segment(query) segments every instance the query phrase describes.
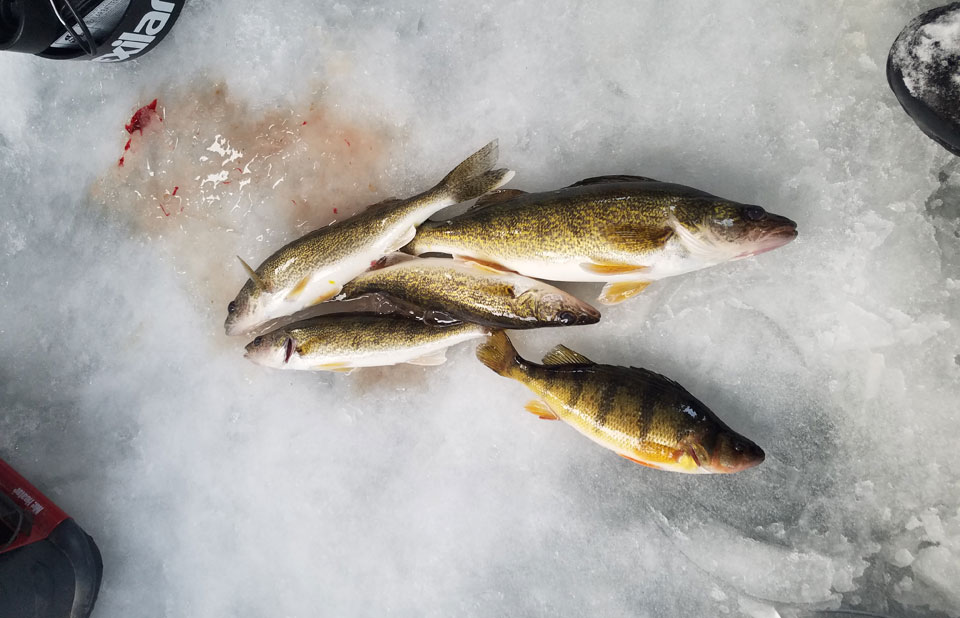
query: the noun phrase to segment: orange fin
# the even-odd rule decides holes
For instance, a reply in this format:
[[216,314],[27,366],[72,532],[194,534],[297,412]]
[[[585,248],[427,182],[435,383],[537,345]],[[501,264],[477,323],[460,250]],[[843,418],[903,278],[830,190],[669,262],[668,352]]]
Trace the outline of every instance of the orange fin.
[[313,366],[312,369],[316,370],[327,371],[344,372],[348,373],[355,368],[345,363],[329,363],[327,364],[321,364]]
[[538,400],[532,400],[525,405],[525,409],[535,415],[544,420],[559,420],[559,418],[549,407],[545,402]]
[[542,364],[550,366],[555,366],[575,364],[593,365],[595,363],[586,357],[560,344],[558,344],[545,355],[542,360]]
[[626,455],[619,453],[617,454],[630,461],[643,466],[655,469],[660,469],[659,467],[653,464],[647,462],[641,461]]
[[641,292],[652,282],[648,281],[635,281],[633,282],[612,282],[605,285],[598,300],[603,304],[610,305],[617,304],[624,301]]
[[514,273],[516,272],[496,263],[479,259],[466,256],[456,255],[454,257],[468,265],[476,267],[488,272],[496,274],[509,273]]
[[636,265],[612,263],[595,263],[582,263],[581,266],[585,271],[595,274],[603,275],[635,273],[649,270],[649,267],[641,265]]
[[321,303],[331,299],[340,293],[343,287],[339,287],[329,292],[318,297],[313,301],[311,302],[309,306],[313,306]]
[[310,275],[307,275],[300,280],[297,284],[286,297],[286,300],[292,301],[299,297],[306,288],[309,283],[310,279]]

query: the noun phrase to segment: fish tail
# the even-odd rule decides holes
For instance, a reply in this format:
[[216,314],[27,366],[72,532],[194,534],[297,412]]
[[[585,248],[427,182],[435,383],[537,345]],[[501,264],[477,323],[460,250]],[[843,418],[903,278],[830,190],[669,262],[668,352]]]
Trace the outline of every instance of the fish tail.
[[469,157],[452,170],[439,184],[436,188],[457,203],[477,198],[506,184],[516,174],[512,170],[504,169],[492,169],[498,158],[498,141],[494,140]]
[[486,366],[502,376],[517,378],[523,376],[524,362],[503,330],[497,330],[492,333],[488,339],[478,346],[476,354],[478,359]]

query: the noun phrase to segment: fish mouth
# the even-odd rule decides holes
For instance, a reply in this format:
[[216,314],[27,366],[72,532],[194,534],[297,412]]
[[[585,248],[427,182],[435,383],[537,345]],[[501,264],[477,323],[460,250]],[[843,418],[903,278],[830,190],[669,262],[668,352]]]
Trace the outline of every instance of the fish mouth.
[[737,256],[737,259],[763,254],[788,244],[798,236],[797,224],[788,218],[777,215],[768,215],[768,218],[758,239],[753,242],[749,250]]

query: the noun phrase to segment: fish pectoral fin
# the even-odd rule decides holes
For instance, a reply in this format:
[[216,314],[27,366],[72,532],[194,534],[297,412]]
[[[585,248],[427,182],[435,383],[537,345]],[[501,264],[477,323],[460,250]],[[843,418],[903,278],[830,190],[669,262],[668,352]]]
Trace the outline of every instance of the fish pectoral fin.
[[612,282],[605,285],[598,300],[603,304],[607,305],[611,305],[620,303],[643,291],[651,282],[649,281],[635,281],[633,282]]
[[308,275],[301,279],[287,295],[285,300],[291,301],[296,300],[302,293],[306,288],[312,276]]
[[606,175],[604,176],[593,177],[581,180],[569,186],[568,188],[600,184],[631,182],[659,182],[661,181],[646,177],[631,175]]
[[435,366],[443,364],[446,360],[446,349],[444,348],[407,361],[405,361],[409,364],[424,366]]
[[342,291],[342,286],[339,286],[334,289],[326,293],[322,294],[312,301],[308,306],[313,306],[327,301],[332,299],[338,295]]
[[616,453],[626,459],[637,464],[647,467],[655,469],[661,469],[659,467],[651,463],[642,461],[621,453]]
[[605,262],[581,263],[581,268],[589,273],[601,275],[637,273],[649,270],[648,266]]
[[654,251],[662,247],[675,233],[672,227],[666,226],[636,225],[632,226],[624,225],[609,225],[605,231],[608,238],[613,245],[622,250],[633,253],[644,253]]
[[477,268],[485,272],[493,274],[514,273],[516,272],[496,263],[466,256],[454,255],[455,259],[469,266]]
[[475,204],[468,209],[468,211],[473,211],[484,208],[491,205],[503,203],[514,199],[520,196],[528,193],[525,191],[514,189],[501,189],[490,192],[479,198]]
[[355,367],[347,364],[338,362],[339,363],[330,363],[314,365],[311,369],[321,371],[329,371],[349,373],[355,369]]
[[525,410],[537,416],[543,420],[559,420],[559,416],[555,413],[552,410],[546,403],[540,400],[532,400],[525,405]]
[[545,355],[542,360],[542,364],[550,366],[576,364],[582,364],[593,365],[595,363],[586,357],[560,344],[558,344]]

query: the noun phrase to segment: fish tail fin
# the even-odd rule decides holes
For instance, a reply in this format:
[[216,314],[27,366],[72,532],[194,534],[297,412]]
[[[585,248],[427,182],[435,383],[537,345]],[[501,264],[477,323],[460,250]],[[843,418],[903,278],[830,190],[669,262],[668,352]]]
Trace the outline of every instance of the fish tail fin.
[[452,170],[439,184],[436,188],[458,203],[479,197],[504,185],[515,175],[514,171],[506,169],[492,169],[498,158],[498,141],[494,140],[469,157]]
[[508,337],[503,330],[497,330],[492,333],[487,340],[478,346],[476,353],[478,360],[497,373],[506,377],[518,377],[518,373],[522,373],[524,362]]

